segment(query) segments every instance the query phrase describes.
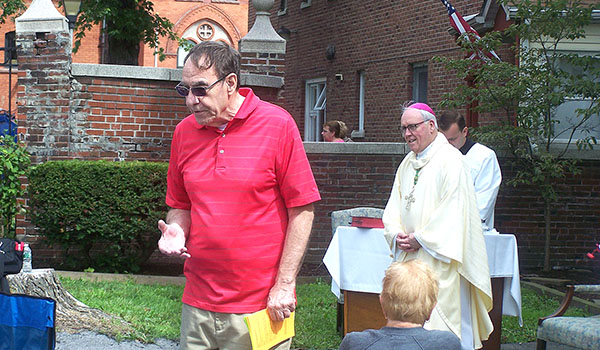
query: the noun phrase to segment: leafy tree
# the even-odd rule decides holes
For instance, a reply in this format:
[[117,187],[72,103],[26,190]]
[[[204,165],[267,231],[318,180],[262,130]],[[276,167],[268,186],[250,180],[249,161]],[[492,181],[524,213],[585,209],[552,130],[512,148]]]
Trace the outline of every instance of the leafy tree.
[[178,40],[173,30],[173,25],[169,20],[154,13],[153,2],[146,0],[82,0],[81,14],[77,17],[75,39],[73,51],[77,52],[86,30],[90,30],[93,25],[100,25],[105,20],[108,37],[109,54],[105,63],[138,65],[139,43],[143,41],[156,51],[161,60],[165,58],[164,49],[159,47],[159,39],[166,36],[173,40]]
[[[539,190],[544,202],[545,233],[544,270],[550,270],[549,258],[551,235],[550,229],[552,204],[557,201],[556,180],[569,173],[576,174],[580,172],[577,161],[566,157],[567,151],[576,144],[578,149],[592,148],[596,142],[591,125],[598,124],[600,108],[600,54],[591,54],[563,51],[564,43],[585,38],[585,26],[591,22],[591,12],[599,5],[586,5],[578,0],[519,0],[515,1],[499,0],[502,5],[516,8],[516,18],[513,24],[502,33],[496,32],[489,33],[479,41],[461,40],[461,45],[466,52],[496,50],[509,43],[515,43],[512,49],[519,63],[463,59],[439,59],[469,82],[460,86],[454,91],[445,95],[442,107],[455,108],[471,104],[476,111],[490,115],[496,122],[475,129],[475,136],[482,142],[497,146],[508,152],[516,170],[515,176],[507,181],[511,185],[527,184]],[[578,108],[570,109],[564,107],[578,100]]]
[[[101,26],[105,24],[104,30],[108,37],[109,52],[106,63],[123,64],[129,64],[136,65],[138,61],[139,45],[141,41],[147,44],[153,49],[155,49],[161,60],[165,57],[164,49],[159,47],[159,41],[162,36],[174,40],[179,40],[173,30],[173,25],[169,20],[160,16],[154,12],[152,1],[146,0],[82,0],[81,12],[77,19],[74,30],[74,39],[73,52],[77,52],[86,33],[94,26]],[[0,0],[0,5],[3,9],[0,15],[0,24],[4,23],[7,18],[19,15],[25,9],[24,0]]]
[[25,10],[26,8],[22,0],[0,0],[0,10],[1,8],[0,17],[0,24],[4,24],[6,21],[6,19]]
[[24,175],[30,163],[30,158],[23,144],[16,142],[12,136],[0,136],[0,237],[4,237],[15,238],[16,216],[22,209],[19,199],[24,197],[24,190],[21,186],[20,177]]

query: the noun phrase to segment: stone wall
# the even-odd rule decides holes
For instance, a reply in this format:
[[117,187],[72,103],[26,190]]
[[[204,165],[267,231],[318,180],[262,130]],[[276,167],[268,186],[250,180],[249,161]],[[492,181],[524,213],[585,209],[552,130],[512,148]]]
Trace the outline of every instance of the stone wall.
[[[48,92],[48,88],[40,85],[37,79],[20,79],[23,89],[28,89],[28,94],[20,98],[19,114],[24,121],[22,130],[34,163],[58,159],[100,159],[117,160],[121,159],[136,160],[161,161],[168,160],[170,138],[177,123],[187,115],[187,109],[181,97],[176,94],[173,88],[180,79],[180,70],[148,69],[144,67],[135,67],[83,64],[73,64],[71,77],[65,75],[65,82],[52,87],[52,92]],[[55,105],[48,103],[41,106],[32,106],[28,101],[42,98],[57,99],[60,95],[63,99],[59,113],[55,118],[47,118],[45,113],[41,113],[45,108],[57,109]],[[37,95],[30,90],[36,87],[42,91]]]

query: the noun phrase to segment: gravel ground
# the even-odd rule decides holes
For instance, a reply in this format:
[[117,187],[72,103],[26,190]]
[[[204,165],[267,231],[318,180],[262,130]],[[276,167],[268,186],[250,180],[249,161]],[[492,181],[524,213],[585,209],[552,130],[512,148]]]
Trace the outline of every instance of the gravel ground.
[[[127,341],[119,342],[107,336],[88,331],[84,331],[79,333],[73,334],[62,332],[57,333],[57,343],[56,350],[102,350],[106,349],[131,350],[141,349],[150,350],[175,350],[179,349],[179,344],[173,341],[164,339],[159,339],[153,344],[145,344],[135,341]],[[535,350],[537,346],[535,342],[520,344],[501,344],[501,350]],[[575,348],[549,343],[546,350],[570,350]]]
[[57,333],[56,340],[56,350],[103,350],[107,349],[130,350],[140,349],[151,350],[174,350],[179,349],[179,344],[173,341],[164,339],[157,339],[154,344],[145,344],[138,341],[126,341],[118,342],[114,339],[104,335],[88,331],[83,331],[78,333],[72,334],[64,332]]

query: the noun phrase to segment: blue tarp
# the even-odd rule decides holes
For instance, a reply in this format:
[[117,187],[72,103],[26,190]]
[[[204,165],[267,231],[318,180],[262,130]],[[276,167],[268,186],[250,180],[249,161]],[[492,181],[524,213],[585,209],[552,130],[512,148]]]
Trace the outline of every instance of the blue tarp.
[[30,296],[18,294],[8,294],[0,293],[0,350],[55,350],[55,309],[56,303],[53,299]]
[[0,135],[8,135],[15,136],[15,140],[16,142],[17,129],[17,125],[10,117],[6,112],[2,111],[0,111]]

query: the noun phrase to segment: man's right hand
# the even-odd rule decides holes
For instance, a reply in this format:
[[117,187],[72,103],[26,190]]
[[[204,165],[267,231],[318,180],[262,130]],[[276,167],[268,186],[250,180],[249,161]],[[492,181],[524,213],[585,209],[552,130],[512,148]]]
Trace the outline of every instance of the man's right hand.
[[178,256],[186,259],[191,257],[185,246],[186,240],[184,230],[177,224],[168,224],[162,220],[158,220],[158,227],[162,234],[158,243],[159,251],[163,254],[170,256]]

